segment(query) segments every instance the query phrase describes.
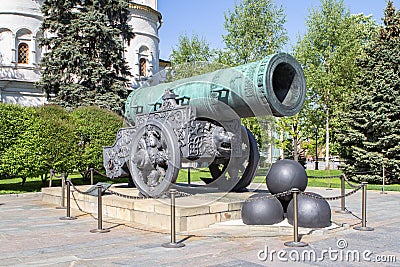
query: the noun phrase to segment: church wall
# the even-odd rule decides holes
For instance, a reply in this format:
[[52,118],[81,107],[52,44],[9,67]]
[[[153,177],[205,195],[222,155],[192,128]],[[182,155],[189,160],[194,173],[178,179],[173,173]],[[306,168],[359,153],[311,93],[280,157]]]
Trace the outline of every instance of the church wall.
[[[35,87],[34,83],[38,81],[40,77],[40,68],[39,64],[44,51],[39,47],[39,40],[42,36],[40,29],[43,17],[40,13],[39,7],[41,4],[41,0],[7,0],[6,4],[0,7],[0,102],[15,103],[32,106],[45,104],[45,94]],[[129,46],[125,46],[125,55],[128,65],[133,76],[129,78],[133,88],[137,88],[141,83],[146,81],[147,77],[140,76],[141,67],[145,66],[145,72],[147,76],[151,76],[157,72],[159,68],[159,47],[158,28],[160,24],[161,15],[157,11],[157,0],[132,0],[130,6],[131,15],[128,23],[132,26],[135,36],[131,41]],[[25,44],[29,47],[27,64],[18,63],[18,47]]]
[[39,29],[41,24],[41,20],[37,18],[23,15],[13,14],[2,14],[0,17],[0,25],[7,25],[7,31],[0,34],[0,38],[6,37],[7,41],[0,39],[0,50],[2,55],[4,54],[3,60],[0,64],[4,65],[18,62],[17,61],[17,55],[18,45],[23,42],[29,45],[29,56],[30,56],[28,65],[37,65],[40,57],[36,54],[41,51],[37,49],[37,42],[38,42],[36,37],[39,33]]
[[[148,77],[158,72],[159,68],[159,46],[158,29],[159,25],[158,16],[154,11],[149,11],[140,7],[131,6],[131,16],[128,22],[132,27],[135,34],[134,38],[131,40],[130,45],[125,48],[126,51],[125,56],[128,62],[132,76],[130,80],[133,88],[137,88],[142,82],[146,81]],[[145,61],[146,77],[140,75],[141,71],[141,59]]]
[[34,88],[31,82],[17,81],[8,81],[6,88],[1,89],[1,84],[6,82],[0,81],[0,99],[2,103],[17,104],[23,106],[40,106],[46,104],[46,99],[44,93]]
[[[40,76],[39,69],[39,63],[41,56],[41,50],[38,46],[37,36],[40,35],[39,30],[41,23],[41,17],[27,13],[13,12],[0,14],[0,25],[8,25],[0,30],[0,101],[4,103],[13,103],[25,106],[32,106],[43,105],[46,99],[44,93],[40,90],[34,87],[34,83],[38,81]],[[18,48],[20,44],[24,44],[28,45],[28,64],[18,63]]]

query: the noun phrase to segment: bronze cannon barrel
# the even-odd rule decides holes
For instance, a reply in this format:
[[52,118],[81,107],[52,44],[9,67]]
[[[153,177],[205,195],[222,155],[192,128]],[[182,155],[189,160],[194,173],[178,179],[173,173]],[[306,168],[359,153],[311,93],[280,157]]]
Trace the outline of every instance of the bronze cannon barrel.
[[172,90],[177,97],[178,103],[187,104],[195,108],[197,117],[206,117],[221,120],[229,120],[239,118],[256,117],[268,115],[273,115],[278,117],[294,115],[300,111],[305,100],[306,86],[303,70],[297,60],[289,54],[281,53],[268,56],[259,61],[184,79],[169,83],[163,83],[155,86],[139,88],[131,93],[127,99],[125,115],[129,122],[134,126],[136,114],[155,112],[162,102],[162,97],[167,90]]

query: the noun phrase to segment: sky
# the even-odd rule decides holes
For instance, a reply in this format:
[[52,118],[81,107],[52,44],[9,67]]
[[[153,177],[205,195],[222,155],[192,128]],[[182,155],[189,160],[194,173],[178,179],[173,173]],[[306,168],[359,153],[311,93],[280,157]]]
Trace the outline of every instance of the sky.
[[[178,43],[178,39],[181,34],[186,34],[190,36],[196,34],[205,39],[209,44],[211,48],[223,48],[224,44],[222,40],[222,35],[226,33],[223,25],[225,20],[223,15],[229,10],[233,10],[236,2],[240,0],[158,0],[158,11],[163,15],[163,24],[159,31],[160,43],[160,59],[168,60],[172,50]],[[284,26],[288,32],[289,42],[284,52],[290,52],[290,48],[295,44],[299,35],[303,35],[306,31],[305,22],[310,9],[318,7],[320,2],[319,0],[274,0],[278,6],[282,6],[286,14],[287,21]],[[378,24],[382,24],[382,19],[386,5],[386,0],[344,0],[345,4],[352,14],[363,13],[367,15],[371,14]],[[400,9],[400,0],[393,0],[396,9]]]

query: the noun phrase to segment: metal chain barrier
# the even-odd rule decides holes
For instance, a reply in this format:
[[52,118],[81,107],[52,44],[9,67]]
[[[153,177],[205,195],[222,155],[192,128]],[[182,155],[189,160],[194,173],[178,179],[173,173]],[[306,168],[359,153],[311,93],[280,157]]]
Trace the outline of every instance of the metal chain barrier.
[[339,178],[342,176],[338,175],[333,175],[335,176],[308,176],[308,178],[317,179],[322,179],[335,178]]
[[311,194],[307,192],[300,192],[300,195],[304,195],[311,198],[317,199],[321,199],[325,200],[330,201],[338,200],[352,195],[354,194],[361,189],[364,186],[360,185],[358,187],[351,191],[345,194],[340,196],[330,197],[326,197],[318,196]]
[[[344,207],[341,208],[356,218],[362,220],[362,226],[354,229],[361,230],[369,230],[374,228],[366,227],[366,182],[359,185],[351,184],[348,180],[345,175],[341,176],[315,177],[320,179],[329,178],[341,178],[343,186],[345,180],[353,189],[353,190],[345,194],[343,189],[340,196],[326,197],[316,195],[294,189],[276,194],[267,194],[257,197],[245,199],[244,202],[250,202],[259,200],[277,198],[287,196],[293,194],[293,198],[296,198],[296,203],[298,195],[303,195],[310,198],[327,200],[328,201],[332,201],[346,198],[354,194],[363,188],[363,195],[362,208],[363,212],[362,219]],[[202,199],[211,200],[215,198],[224,200],[224,201],[229,203],[234,202],[243,202],[241,200],[229,198],[224,196],[220,197],[215,197],[205,196],[178,191],[172,188],[169,192],[171,199],[171,242],[166,245],[169,246],[180,247],[182,243],[177,243],[175,237],[175,197],[186,197],[195,196]],[[61,176],[66,180],[67,186],[67,201],[69,202],[69,198],[70,192],[69,188],[72,187],[72,196],[79,210],[84,213],[89,214],[95,218],[92,214],[84,211],[82,209],[79,205],[74,193],[75,192],[86,195],[91,195],[93,191],[98,190],[98,227],[97,229],[92,230],[92,232],[105,232],[106,230],[102,228],[102,224],[99,220],[102,220],[101,201],[102,186],[100,184],[88,191],[79,190],[73,183],[62,174]],[[109,193],[118,197],[135,200],[149,199],[149,197],[143,196],[133,196],[121,193],[108,189]],[[285,245],[296,246],[305,245],[299,241],[298,231],[295,225],[294,234],[294,241]],[[91,173],[95,172],[101,175],[104,175],[91,167]],[[70,214],[67,208],[67,217],[69,218]],[[68,202],[66,207],[71,206]]]
[[349,180],[345,174],[343,174],[344,179],[347,184],[352,188],[357,188],[360,186],[358,185],[352,184],[350,180]]
[[91,190],[87,191],[82,191],[77,188],[72,182],[70,182],[72,187],[73,187],[73,190],[81,194],[86,195],[92,195],[90,194],[97,190],[96,187],[93,187]]
[[97,193],[98,197],[97,198],[97,205],[98,211],[97,213],[98,217],[97,222],[98,220],[98,225],[97,229],[93,229],[89,231],[92,233],[106,233],[111,231],[108,229],[104,229],[102,225],[103,220],[102,217],[102,192],[103,188],[101,184],[98,184],[97,187],[98,192]]
[[351,211],[346,208],[345,207],[346,212],[351,215],[355,217],[355,218],[360,220],[361,222],[362,218],[358,216]]
[[53,177],[58,178],[63,178],[64,173],[62,173],[62,174],[58,176],[56,175],[56,171],[52,169],[50,169],[49,185],[49,187],[53,187],[52,186]]
[[[178,197],[185,197],[196,196],[196,198],[203,200],[222,199],[224,200],[224,202],[232,203],[242,201],[240,200],[231,198],[223,197],[213,197],[207,196],[209,197],[202,196],[198,196],[195,194],[185,193],[187,192],[176,191],[175,195]],[[285,192],[274,194],[268,194],[264,196],[257,197],[251,198],[246,199],[244,202],[250,202],[265,199],[269,199],[287,196],[292,194],[291,191],[285,191]]]
[[114,191],[110,189],[106,190],[111,194],[116,196],[119,197],[127,199],[149,199],[149,197],[141,196],[133,196],[124,194]]
[[104,177],[108,178],[107,175],[104,174],[97,170],[93,168],[91,168],[94,172]]
[[73,216],[71,216],[71,211],[70,213],[71,208],[70,201],[71,191],[70,189],[71,185],[71,181],[68,179],[65,180],[65,181],[67,188],[67,201],[66,212],[66,216],[60,218],[60,220],[74,220],[77,218]]

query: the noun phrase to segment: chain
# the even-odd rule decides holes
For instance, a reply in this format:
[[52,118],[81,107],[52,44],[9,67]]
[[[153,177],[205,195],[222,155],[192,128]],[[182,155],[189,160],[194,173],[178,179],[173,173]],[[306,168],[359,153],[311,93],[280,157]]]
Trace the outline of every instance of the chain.
[[97,187],[93,187],[91,190],[87,191],[82,191],[77,188],[72,182],[70,179],[67,179],[67,182],[70,183],[71,187],[72,185],[73,190],[81,194],[87,195],[91,195],[91,193],[95,191],[96,189],[97,191]]
[[149,197],[141,196],[132,196],[120,193],[117,192],[110,189],[107,190],[110,194],[127,199],[149,199]]
[[345,207],[345,210],[350,214],[356,218],[360,220],[362,220],[362,218],[361,218],[355,214],[351,211],[349,210]]
[[194,196],[195,194],[186,193],[186,192],[177,191],[176,194],[176,196],[181,197],[185,197]]
[[104,177],[107,177],[108,179],[108,176],[93,168],[92,168],[94,172]]
[[308,178],[319,179],[335,178],[339,178],[342,176],[338,175],[334,175],[336,176],[308,176]]
[[[249,198],[244,202],[250,202],[265,199],[269,199],[287,196],[292,194],[291,191],[285,191],[285,192],[274,194],[270,194],[263,196],[251,198]],[[186,197],[193,196],[196,194],[192,194],[184,192],[179,191],[175,194],[180,197]],[[222,199],[225,201],[230,202],[237,202],[240,200],[231,198],[224,197],[220,197]],[[200,197],[200,199],[209,200],[210,200],[213,198],[209,196],[207,197]],[[215,197],[215,198],[219,198],[219,197]]]
[[251,202],[259,200],[267,199],[271,199],[276,198],[287,196],[292,194],[292,192],[290,191],[287,191],[283,192],[275,194],[268,194],[264,196],[257,197],[251,198],[246,199],[244,202]]
[[82,209],[78,203],[78,202],[73,191],[71,193],[74,201],[76,205],[77,206],[79,211],[86,214],[92,214],[88,212],[87,212]]
[[347,197],[354,194],[362,188],[362,185],[359,185],[358,187],[342,196],[328,197],[317,196],[309,193],[307,192],[300,192],[300,194],[305,196],[308,197],[316,199],[323,199],[328,201],[339,200],[339,199]]
[[343,174],[344,179],[347,184],[352,188],[358,188],[358,185],[355,185],[350,182],[346,176],[346,175]]
[[56,178],[60,178],[64,177],[61,175],[57,176],[56,173],[58,173],[54,170],[50,170],[50,175]]

